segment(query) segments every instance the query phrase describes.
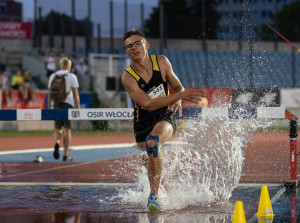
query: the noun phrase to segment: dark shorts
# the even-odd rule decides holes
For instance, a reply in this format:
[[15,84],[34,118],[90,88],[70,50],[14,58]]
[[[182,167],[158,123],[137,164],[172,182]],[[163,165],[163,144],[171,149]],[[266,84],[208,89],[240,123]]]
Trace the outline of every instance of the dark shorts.
[[48,70],[47,71],[47,77],[49,78],[51,75],[52,74],[56,71]]
[[[62,127],[71,129],[72,127],[72,122],[69,120],[55,120],[55,128],[57,129],[61,129]],[[55,109],[66,109],[73,108],[73,106],[67,103],[59,103],[59,104],[54,106]]]
[[140,125],[136,125],[134,129],[134,133],[136,140],[137,143],[141,142],[145,142],[145,141],[147,137],[151,132],[156,124],[162,121],[165,121],[171,124],[173,128],[173,134],[175,134],[176,130],[176,122],[175,118],[172,114],[172,111],[171,111],[166,114],[161,116],[162,117],[157,117],[153,119],[149,118],[147,123],[144,123]]
[[18,90],[19,89],[19,85],[13,85],[11,86],[14,90]]

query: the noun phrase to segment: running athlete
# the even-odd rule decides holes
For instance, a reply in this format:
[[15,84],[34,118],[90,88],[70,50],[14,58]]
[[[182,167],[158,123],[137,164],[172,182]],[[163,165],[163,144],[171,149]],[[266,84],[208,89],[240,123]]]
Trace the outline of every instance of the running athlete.
[[[187,100],[197,103],[201,101],[201,97],[205,97],[203,90],[194,88],[193,84],[188,88],[184,88],[180,81],[174,73],[171,65],[168,59],[162,55],[149,55],[148,50],[150,45],[146,40],[145,35],[140,31],[133,29],[125,34],[123,38],[123,42],[127,56],[131,58],[131,64],[124,72],[121,80],[123,85],[128,93],[134,104],[134,132],[138,148],[144,151],[149,155],[142,157],[148,171],[148,177],[150,185],[150,195],[148,199],[147,208],[152,211],[160,209],[158,198],[159,187],[161,178],[162,168],[162,159],[160,151],[161,146],[175,134],[176,126],[174,116],[177,111],[180,117],[182,115],[181,106],[181,100]],[[169,95],[168,84],[174,90],[175,94]]]

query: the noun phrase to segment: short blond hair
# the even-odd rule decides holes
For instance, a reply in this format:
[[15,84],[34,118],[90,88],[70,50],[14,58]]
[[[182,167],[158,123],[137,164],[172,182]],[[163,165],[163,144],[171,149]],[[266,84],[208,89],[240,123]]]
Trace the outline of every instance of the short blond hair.
[[71,67],[72,62],[69,58],[65,57],[62,57],[59,62],[60,64],[61,69],[68,69],[66,68]]

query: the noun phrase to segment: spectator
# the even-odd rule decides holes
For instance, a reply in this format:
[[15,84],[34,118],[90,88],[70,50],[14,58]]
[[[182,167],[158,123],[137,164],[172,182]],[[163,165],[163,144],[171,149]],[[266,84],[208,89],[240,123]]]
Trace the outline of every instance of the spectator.
[[55,53],[51,51],[50,51],[48,55],[48,56],[45,57],[44,60],[47,72],[47,83],[48,85],[49,78],[53,72],[54,73],[56,70],[56,63],[57,59]]
[[28,70],[25,70],[24,73],[24,77],[23,75],[24,80],[25,98],[27,95],[27,99],[29,100],[33,100],[34,89],[33,84],[32,78]]
[[82,87],[81,86],[80,90],[84,90],[88,89],[87,83],[88,85],[89,80],[90,79],[86,78],[88,74],[88,67],[85,63],[84,59],[81,58],[79,61],[79,65],[78,63],[75,67],[75,72]]
[[64,53],[66,52],[61,52],[60,57],[60,59],[64,57],[66,57],[68,56]]
[[79,65],[78,63],[75,67],[75,71],[78,76],[81,76],[88,75],[88,68],[86,64],[85,63],[84,59],[81,58],[79,61]]
[[19,92],[21,96],[22,100],[23,100],[27,99],[25,97],[25,90],[24,79],[22,75],[22,71],[20,70],[19,69],[13,77],[12,80],[12,88],[15,90],[19,91]]
[[[66,109],[73,108],[75,104],[76,108],[80,108],[79,96],[78,91],[79,84],[76,75],[70,72],[72,62],[66,57],[60,59],[60,67],[61,69],[51,75],[49,81],[48,88],[49,86],[49,95],[48,102],[49,108],[60,109]],[[69,147],[71,140],[71,129],[72,125],[71,121],[67,120],[56,120],[55,123],[54,141],[55,139],[54,151],[53,155],[55,159],[59,159],[59,153],[60,141],[63,134],[63,140],[64,152],[63,161],[72,161],[72,158],[68,155]],[[64,136],[62,131],[64,127]],[[63,89],[63,91],[60,90]]]
[[9,84],[9,77],[6,70],[4,70],[1,75],[0,78],[0,84],[1,88],[0,89],[4,91],[5,93],[5,95],[6,103],[12,101],[11,96],[12,89],[11,88]]

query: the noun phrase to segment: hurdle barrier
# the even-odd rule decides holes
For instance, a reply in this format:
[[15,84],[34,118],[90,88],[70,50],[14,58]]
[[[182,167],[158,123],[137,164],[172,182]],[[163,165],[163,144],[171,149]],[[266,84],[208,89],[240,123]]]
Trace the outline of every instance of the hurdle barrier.
[[[270,119],[279,120],[286,119],[290,120],[290,166],[291,168],[290,173],[291,181],[284,184],[288,188],[294,188],[298,186],[297,173],[297,149],[297,122],[298,118],[286,109],[283,107],[227,107],[223,108],[182,108],[182,117],[175,117],[178,119],[212,119],[220,117],[224,117],[230,119]],[[133,120],[134,114],[133,115],[134,110],[131,108],[94,108],[90,109],[27,109],[5,110],[0,110],[0,121],[22,121],[29,120],[27,121],[38,120],[42,121],[53,120]]]

